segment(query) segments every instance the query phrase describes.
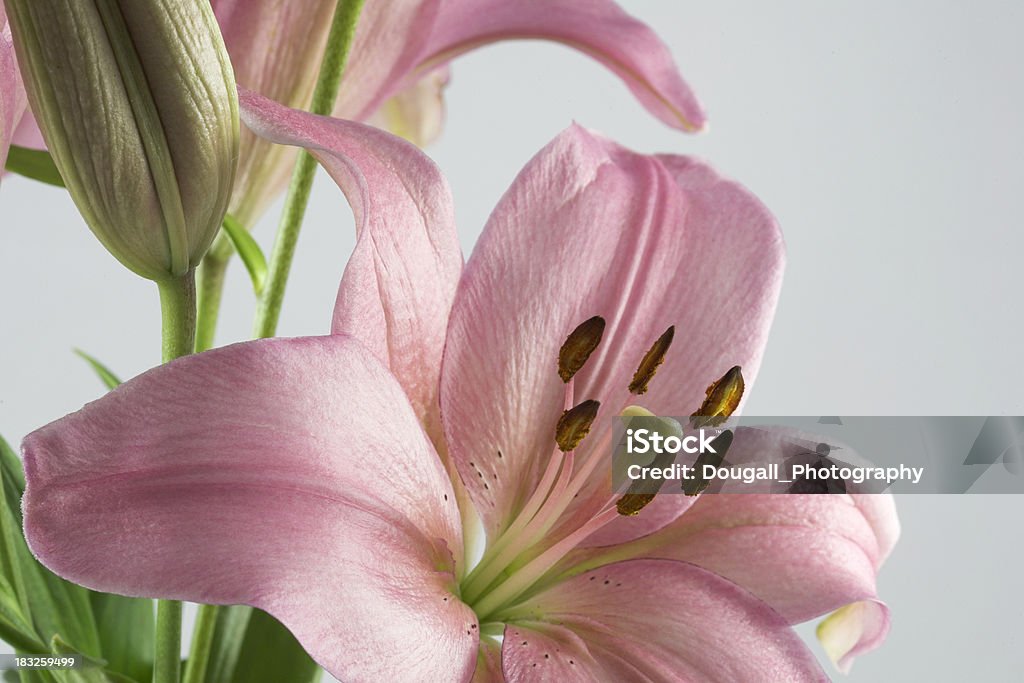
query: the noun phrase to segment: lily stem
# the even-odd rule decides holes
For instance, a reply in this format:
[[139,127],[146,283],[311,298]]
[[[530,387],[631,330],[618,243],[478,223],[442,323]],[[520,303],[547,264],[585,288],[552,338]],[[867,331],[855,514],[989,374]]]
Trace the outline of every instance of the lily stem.
[[[165,363],[192,353],[195,345],[196,311],[195,272],[190,269],[183,277],[158,281],[162,319],[162,359]],[[154,650],[154,683],[178,683],[180,675],[182,606],[179,601],[157,600],[155,652]]]
[[224,235],[220,234],[203,259],[197,271],[197,302],[196,353],[213,348],[216,329],[224,287],[227,267],[233,252],[230,242]]
[[[307,152],[301,151],[287,193],[281,220],[270,259],[265,287],[258,304],[254,333],[255,338],[271,337],[276,333],[286,286],[316,170],[316,160]],[[345,67],[364,0],[339,0],[335,10],[310,109],[312,114],[327,115],[333,111]]]
[[218,619],[219,607],[214,605],[200,605],[194,626],[193,637],[189,657],[186,665],[183,683],[201,683],[205,681],[209,658],[211,653]]
[[[273,337],[276,333],[285,290],[316,170],[316,161],[307,152],[302,151],[294,169],[268,268],[266,281],[258,302],[253,336],[257,338]],[[364,0],[339,0],[334,13],[310,109],[312,114],[327,115],[333,111],[334,106]],[[201,283],[202,298],[200,334],[197,339],[198,351],[212,347],[223,287],[224,274],[230,255],[211,250],[204,259]],[[219,606],[201,605],[198,614],[184,683],[203,683],[215,635]]]

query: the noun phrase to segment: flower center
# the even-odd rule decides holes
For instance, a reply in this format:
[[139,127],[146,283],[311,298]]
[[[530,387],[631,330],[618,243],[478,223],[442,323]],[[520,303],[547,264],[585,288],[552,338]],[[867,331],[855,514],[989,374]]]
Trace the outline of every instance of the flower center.
[[[489,544],[480,561],[461,582],[462,600],[473,608],[482,623],[500,621],[502,611],[513,606],[523,593],[547,578],[557,563],[588,537],[620,516],[635,516],[654,499],[656,493],[628,491],[621,495],[611,490],[603,503],[598,499],[592,513],[578,507],[572,514],[579,517],[569,529],[562,528],[554,543],[545,543],[557,523],[566,521],[566,512],[603,460],[601,454],[610,448],[611,430],[604,430],[600,442],[588,450],[585,457],[577,458],[578,447],[588,436],[602,404],[591,398],[576,404],[574,378],[600,344],[605,327],[603,318],[596,316],[583,322],[568,336],[559,353],[558,373],[565,386],[564,411],[556,425],[552,454],[535,490],[508,528]],[[718,426],[736,409],[743,392],[742,376],[737,365],[708,388],[705,401],[691,418],[691,425]],[[644,394],[671,345],[675,327],[669,327],[654,343],[643,357],[628,387],[629,394],[636,396]],[[651,414],[642,408],[630,407],[622,415]]]

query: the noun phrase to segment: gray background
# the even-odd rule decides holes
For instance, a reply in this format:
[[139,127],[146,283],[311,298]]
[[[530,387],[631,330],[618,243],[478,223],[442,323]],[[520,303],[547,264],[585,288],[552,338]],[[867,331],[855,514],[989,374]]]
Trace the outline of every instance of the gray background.
[[[448,129],[430,152],[452,181],[461,237],[468,253],[494,203],[526,159],[574,119],[640,150],[697,154],[746,184],[775,212],[787,236],[789,263],[782,298],[761,375],[747,405],[747,414],[1022,414],[1024,366],[1016,360],[1024,326],[1017,301],[1024,236],[1019,228],[1022,150],[1022,9],[1011,2],[719,2],[711,3],[626,0],[622,5],[657,28],[710,113],[710,131],[696,138],[669,130],[643,112],[616,79],[584,57],[558,46],[505,44],[457,61],[449,97]],[[75,345],[94,353],[127,378],[160,360],[156,288],[124,271],[93,240],[61,192],[13,178],[0,187],[0,268],[3,332],[0,336],[0,430],[10,441],[100,395],[99,383],[69,350]],[[894,611],[893,631],[884,648],[857,661],[849,681],[1020,680],[1019,630],[1024,611],[1019,578],[1024,561],[1015,522],[1024,511],[1024,498],[1013,496],[905,496],[899,499],[904,536],[880,578],[880,591]],[[280,326],[282,335],[324,333],[353,233],[349,211],[336,187],[319,179]],[[244,339],[251,323],[252,305],[243,271],[233,268],[219,341]],[[278,204],[256,233],[268,249]]]

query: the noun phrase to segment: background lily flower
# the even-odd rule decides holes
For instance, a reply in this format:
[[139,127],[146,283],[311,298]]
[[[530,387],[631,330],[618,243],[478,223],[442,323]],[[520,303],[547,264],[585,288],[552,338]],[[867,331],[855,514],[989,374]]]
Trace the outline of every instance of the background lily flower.
[[[778,227],[750,193],[692,158],[639,155],[573,126],[529,162],[498,205],[468,263],[461,268],[449,193],[436,168],[412,146],[360,124],[304,115],[249,94],[242,96],[243,119],[259,136],[309,148],[344,190],[357,216],[358,243],[340,286],[332,336],[247,342],[174,361],[136,377],[107,396],[25,438],[26,536],[37,557],[61,575],[99,590],[261,607],[282,620],[317,660],[344,681],[824,680],[825,675],[789,626],[850,601],[874,600],[874,572],[896,536],[891,508],[840,496],[759,498],[661,496],[635,516],[621,517],[608,495],[604,439],[612,416],[633,402],[665,415],[686,415],[703,403],[705,387],[735,363],[753,380],[777,299],[784,257]],[[567,383],[559,374],[565,337],[593,315],[604,319],[599,344]],[[677,335],[642,397],[627,389],[642,357],[670,324]],[[482,562],[472,569],[464,559],[473,540],[456,501],[463,485],[482,519],[487,545]],[[563,409],[602,401],[588,435],[564,440]],[[805,596],[798,579],[813,571]]]
[[12,138],[25,110],[27,103],[15,57],[13,42],[3,3],[0,1],[0,177],[5,163]]
[[[334,116],[375,123],[424,146],[439,135],[444,117],[443,90],[449,79],[447,64],[451,59],[474,48],[505,39],[541,39],[557,41],[588,54],[616,73],[649,111],[672,127],[693,131],[703,128],[706,116],[692,91],[680,76],[669,51],[653,31],[609,0],[582,3],[566,0],[509,4],[492,0],[404,0],[400,2],[367,2],[362,12]],[[298,0],[294,2],[270,2],[266,0],[211,0],[239,85],[283,104],[305,110],[309,105],[336,0]],[[229,213],[249,228],[284,187],[293,167],[295,150],[262,140],[243,129],[237,175]],[[45,146],[30,114],[18,137],[19,144],[37,148]],[[21,89],[0,80],[0,98],[14,99]]]
[[[510,39],[540,39],[558,41],[590,55],[620,76],[645,107],[668,125],[687,130],[701,129],[705,120],[702,109],[675,66],[669,50],[649,27],[628,15],[611,0],[524,2],[510,3],[493,0],[403,0],[399,2],[367,2],[363,8],[335,112],[336,117],[381,124],[423,146],[439,134],[443,120],[443,89],[448,81],[446,64],[461,53],[493,42]],[[300,0],[293,2],[269,2],[265,0],[212,0],[240,85],[289,106],[307,110],[336,0]],[[251,225],[288,181],[295,150],[268,143],[249,133],[243,136],[238,178],[231,213],[245,225]]]

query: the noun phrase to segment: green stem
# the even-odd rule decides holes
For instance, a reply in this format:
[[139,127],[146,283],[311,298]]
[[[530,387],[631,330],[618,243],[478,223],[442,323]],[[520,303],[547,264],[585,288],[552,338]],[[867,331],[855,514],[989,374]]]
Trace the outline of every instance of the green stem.
[[158,600],[157,604],[155,653],[153,677],[153,683],[178,683],[180,674],[182,613],[182,603],[178,601]]
[[[165,363],[193,352],[195,343],[196,310],[195,273],[191,269],[184,277],[158,282],[162,317],[162,359]],[[156,635],[154,658],[154,683],[178,683],[180,674],[182,606],[178,601],[158,600],[157,604]]]
[[[258,304],[253,336],[257,338],[271,337],[276,333],[286,285],[316,170],[316,162],[308,153],[302,151],[296,164],[285,201],[285,205],[268,267],[267,278]],[[364,0],[339,0],[335,10],[310,109],[312,114],[326,115],[332,113]],[[216,243],[204,259],[200,277],[200,323],[196,343],[197,350],[202,351],[212,346],[223,286],[224,274],[231,251],[218,249]],[[202,605],[197,617],[184,683],[203,683],[215,634],[219,606]],[[227,241],[222,234],[217,241]]]
[[194,630],[190,653],[184,674],[183,683],[203,683],[206,677],[206,673],[215,635],[218,618],[219,607],[212,605],[200,605],[194,626]]
[[[270,260],[265,288],[259,301],[253,335],[258,338],[271,337],[276,333],[286,286],[316,170],[316,161],[304,150],[299,155],[286,196],[285,204]],[[358,19],[364,0],[339,0],[333,18],[310,109],[313,114],[326,115],[332,113]]]
[[191,269],[186,275],[178,279],[158,281],[162,318],[162,359],[165,363],[182,356],[191,354],[194,350],[195,338],[196,310],[195,271]]
[[203,259],[197,271],[197,290],[198,308],[196,334],[196,352],[202,352],[213,347],[227,269],[232,252],[230,241],[221,233]]

